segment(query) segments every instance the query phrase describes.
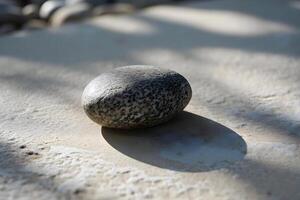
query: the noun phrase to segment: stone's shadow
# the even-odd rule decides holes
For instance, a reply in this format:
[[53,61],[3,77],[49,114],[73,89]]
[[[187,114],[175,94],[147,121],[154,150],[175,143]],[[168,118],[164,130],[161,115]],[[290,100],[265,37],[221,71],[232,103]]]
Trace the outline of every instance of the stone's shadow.
[[117,150],[126,155],[137,160],[159,167],[177,171],[194,172],[209,171],[225,167],[243,159],[247,151],[247,146],[244,139],[232,130],[218,123],[200,116],[187,112],[183,112],[167,123],[154,127],[145,129],[123,130],[102,127],[102,135],[109,144]]

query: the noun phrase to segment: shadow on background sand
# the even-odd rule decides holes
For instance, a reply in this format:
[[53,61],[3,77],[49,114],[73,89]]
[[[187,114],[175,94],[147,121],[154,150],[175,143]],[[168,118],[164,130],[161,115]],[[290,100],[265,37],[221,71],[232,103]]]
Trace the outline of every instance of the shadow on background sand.
[[169,122],[152,128],[129,130],[123,130],[107,128],[102,127],[102,135],[109,144],[119,151],[128,156],[140,161],[159,167],[177,171],[196,172],[212,170],[225,167],[235,162],[243,159],[247,151],[247,146],[243,138],[230,129],[218,123],[200,116],[187,112],[183,112]]

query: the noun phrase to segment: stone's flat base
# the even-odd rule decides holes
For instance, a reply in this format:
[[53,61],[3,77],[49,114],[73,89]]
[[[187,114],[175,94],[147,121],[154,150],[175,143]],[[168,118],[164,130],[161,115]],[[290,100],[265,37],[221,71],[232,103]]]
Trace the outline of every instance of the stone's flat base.
[[[256,1],[222,0],[185,3],[178,5],[153,7],[133,15],[99,17],[81,24],[34,32],[23,32],[0,38],[0,173],[0,199],[106,199],[196,199],[200,196],[204,199],[300,199],[300,151],[299,147],[300,95],[300,32],[300,13],[297,1]],[[193,98],[186,110],[191,114],[178,121],[172,121],[164,126],[139,130],[141,134],[130,132],[126,138],[118,132],[102,128],[90,121],[84,114],[80,104],[80,97],[85,85],[95,76],[114,67],[133,64],[148,64],[173,69],[186,77],[193,88]]]

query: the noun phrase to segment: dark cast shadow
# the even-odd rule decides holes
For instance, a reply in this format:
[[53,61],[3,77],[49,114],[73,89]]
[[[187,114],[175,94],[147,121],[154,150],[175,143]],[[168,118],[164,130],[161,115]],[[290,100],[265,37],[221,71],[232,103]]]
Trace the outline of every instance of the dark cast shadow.
[[183,112],[167,123],[154,127],[150,128],[130,130],[122,130],[102,127],[102,135],[109,144],[117,150],[130,157],[145,163],[162,168],[178,171],[193,172],[209,171],[225,167],[243,159],[247,151],[247,146],[242,137],[230,129],[214,121],[188,112]]

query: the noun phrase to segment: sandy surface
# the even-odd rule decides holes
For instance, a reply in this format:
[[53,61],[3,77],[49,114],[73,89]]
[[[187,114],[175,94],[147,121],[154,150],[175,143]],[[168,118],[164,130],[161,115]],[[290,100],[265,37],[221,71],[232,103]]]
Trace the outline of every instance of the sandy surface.
[[[30,32],[23,32],[0,38],[0,199],[175,199],[300,199],[300,63],[300,3],[295,1],[264,1],[218,0],[154,7],[132,15],[109,16],[101,17],[79,24],[65,26],[61,28]],[[188,78],[193,90],[193,97],[185,112],[167,124],[150,129],[125,132],[103,128],[89,120],[82,111],[80,100],[83,89],[90,80],[99,74],[115,67],[134,64],[155,65],[175,70]]]

